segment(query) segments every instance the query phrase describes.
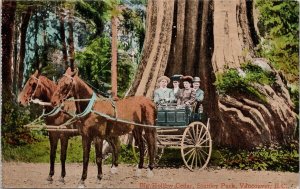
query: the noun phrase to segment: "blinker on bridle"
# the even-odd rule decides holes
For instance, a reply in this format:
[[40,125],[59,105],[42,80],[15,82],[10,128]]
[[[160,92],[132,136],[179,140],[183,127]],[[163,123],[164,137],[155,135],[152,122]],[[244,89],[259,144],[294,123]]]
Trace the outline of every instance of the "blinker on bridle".
[[62,74],[65,76],[70,79],[71,79],[71,82],[68,87],[69,89],[68,93],[66,93],[68,94],[63,97],[63,100],[66,100],[70,94],[72,90],[73,86],[73,81],[74,81],[73,77],[65,73],[66,74]]
[[40,82],[39,78],[36,77],[32,75],[31,78],[37,80],[37,84],[35,88],[33,93],[31,94],[30,98],[30,102],[31,102],[35,99],[31,98],[34,97],[38,87],[39,87],[40,83]]

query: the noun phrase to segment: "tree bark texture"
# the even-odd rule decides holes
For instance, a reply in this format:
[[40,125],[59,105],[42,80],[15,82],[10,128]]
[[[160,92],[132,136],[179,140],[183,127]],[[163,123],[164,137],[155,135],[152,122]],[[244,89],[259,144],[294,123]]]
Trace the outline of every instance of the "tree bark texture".
[[68,62],[67,47],[66,43],[65,30],[65,23],[64,18],[65,20],[65,15],[63,14],[65,14],[63,9],[62,8],[59,12],[59,19],[60,25],[59,29],[61,40],[62,48],[63,60],[65,64],[65,68],[67,69],[69,67]]
[[210,130],[215,145],[239,148],[252,148],[258,145],[285,144],[292,139],[296,124],[296,115],[286,86],[277,72],[272,68],[272,72],[277,76],[276,84],[271,86],[255,84],[256,88],[267,98],[265,103],[246,94],[241,94],[233,96],[217,94],[214,83],[217,73],[221,73],[230,68],[240,68],[241,64],[247,61],[263,67],[267,62],[255,58],[254,47],[259,42],[254,27],[252,2],[244,0],[219,1],[175,0],[149,0],[147,8],[146,35],[141,61],[131,89],[128,95],[142,95],[152,98],[157,79],[163,75],[170,76],[177,74],[200,76],[201,80],[201,87],[206,92],[203,104],[211,125]]
[[40,64],[39,49],[38,40],[39,26],[39,22],[38,13],[36,10],[35,14],[34,25],[35,30],[34,37],[34,62],[33,69],[36,70],[36,69],[40,70],[42,65]]
[[29,6],[24,14],[23,12],[22,15],[21,21],[20,38],[20,44],[19,61],[19,68],[18,83],[18,87],[16,88],[21,89],[22,87],[23,79],[24,67],[24,63],[26,48],[26,43],[25,45],[27,30],[28,26],[32,13],[33,8],[30,6]]
[[12,95],[12,76],[13,54],[13,41],[14,35],[13,37],[14,31],[15,16],[16,6],[16,2],[14,1],[6,1],[2,2],[2,32],[1,30],[2,36],[2,82],[6,85],[2,85],[3,89],[3,92],[7,95],[7,99],[11,99]]
[[75,67],[74,62],[75,58],[74,45],[74,36],[73,31],[74,29],[73,14],[72,10],[70,10],[69,21],[68,19],[69,35],[69,58],[71,70],[74,70]]

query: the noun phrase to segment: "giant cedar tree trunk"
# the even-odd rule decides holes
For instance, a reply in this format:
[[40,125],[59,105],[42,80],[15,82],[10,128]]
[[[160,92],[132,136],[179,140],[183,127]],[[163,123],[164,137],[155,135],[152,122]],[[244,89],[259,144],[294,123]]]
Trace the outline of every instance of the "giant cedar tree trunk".
[[252,2],[244,0],[218,1],[175,0],[149,0],[147,8],[147,25],[142,58],[129,95],[144,95],[148,97],[152,97],[157,78],[163,75],[171,76],[177,74],[200,76],[201,80],[201,88],[205,91],[204,106],[207,116],[211,118],[211,131],[214,144],[237,148],[251,148],[258,145],[285,144],[292,138],[296,123],[296,115],[293,111],[293,107],[286,87],[278,73],[273,68],[273,73],[277,76],[276,87],[256,84],[256,88],[266,96],[267,103],[261,103],[259,99],[251,98],[244,94],[234,96],[224,95],[218,95],[214,85],[216,73],[225,71],[230,68],[238,68],[247,60],[259,65],[268,63],[255,58],[253,49],[257,42],[252,15]]
[[2,32],[1,30],[2,36],[2,81],[5,85],[2,85],[3,89],[3,94],[6,95],[7,99],[11,99],[12,95],[12,75],[13,53],[13,42],[14,26],[15,20],[16,2],[14,1],[4,1],[2,5]]

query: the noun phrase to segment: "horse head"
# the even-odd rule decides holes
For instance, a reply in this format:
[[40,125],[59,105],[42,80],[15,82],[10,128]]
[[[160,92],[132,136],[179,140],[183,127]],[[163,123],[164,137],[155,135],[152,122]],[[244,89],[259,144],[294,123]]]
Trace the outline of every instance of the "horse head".
[[52,105],[54,106],[62,104],[65,99],[66,101],[66,99],[74,96],[74,90],[73,90],[75,85],[74,76],[77,76],[78,70],[72,71],[70,70],[72,69],[68,68],[62,78],[58,81],[58,85],[56,90],[52,96],[51,101]]
[[38,70],[36,70],[34,74],[31,75],[20,93],[19,92],[18,99],[18,103],[24,106],[28,105],[32,99],[33,99],[37,96],[39,91],[38,92],[39,84],[39,78],[40,74]]
[[56,84],[52,81],[50,80],[46,77],[41,75],[37,69],[34,74],[31,75],[23,88],[23,89],[18,96],[18,101],[21,105],[25,106],[29,104],[31,102],[35,102],[35,100],[47,102],[49,102],[51,97],[53,93],[56,88]]

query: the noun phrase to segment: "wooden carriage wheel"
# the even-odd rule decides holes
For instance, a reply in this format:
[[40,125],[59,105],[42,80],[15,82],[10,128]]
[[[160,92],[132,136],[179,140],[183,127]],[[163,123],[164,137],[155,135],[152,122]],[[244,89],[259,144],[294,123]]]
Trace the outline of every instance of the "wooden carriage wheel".
[[204,169],[207,165],[209,161],[211,155],[212,147],[212,142],[210,134],[208,128],[203,123],[199,122],[192,122],[185,130],[182,137],[181,146],[181,154],[184,162],[188,169],[192,171],[196,170],[200,170]]
[[[137,163],[138,161],[139,163],[139,149],[137,144],[136,143],[135,139],[133,137],[132,144],[132,149],[134,157]],[[155,164],[157,164],[161,158],[164,152],[164,147],[160,145],[160,143],[161,142],[157,141],[158,144],[157,151],[155,158]],[[148,163],[149,158],[148,153],[148,148],[146,139],[143,136],[144,145],[145,143],[144,159],[144,163]]]

